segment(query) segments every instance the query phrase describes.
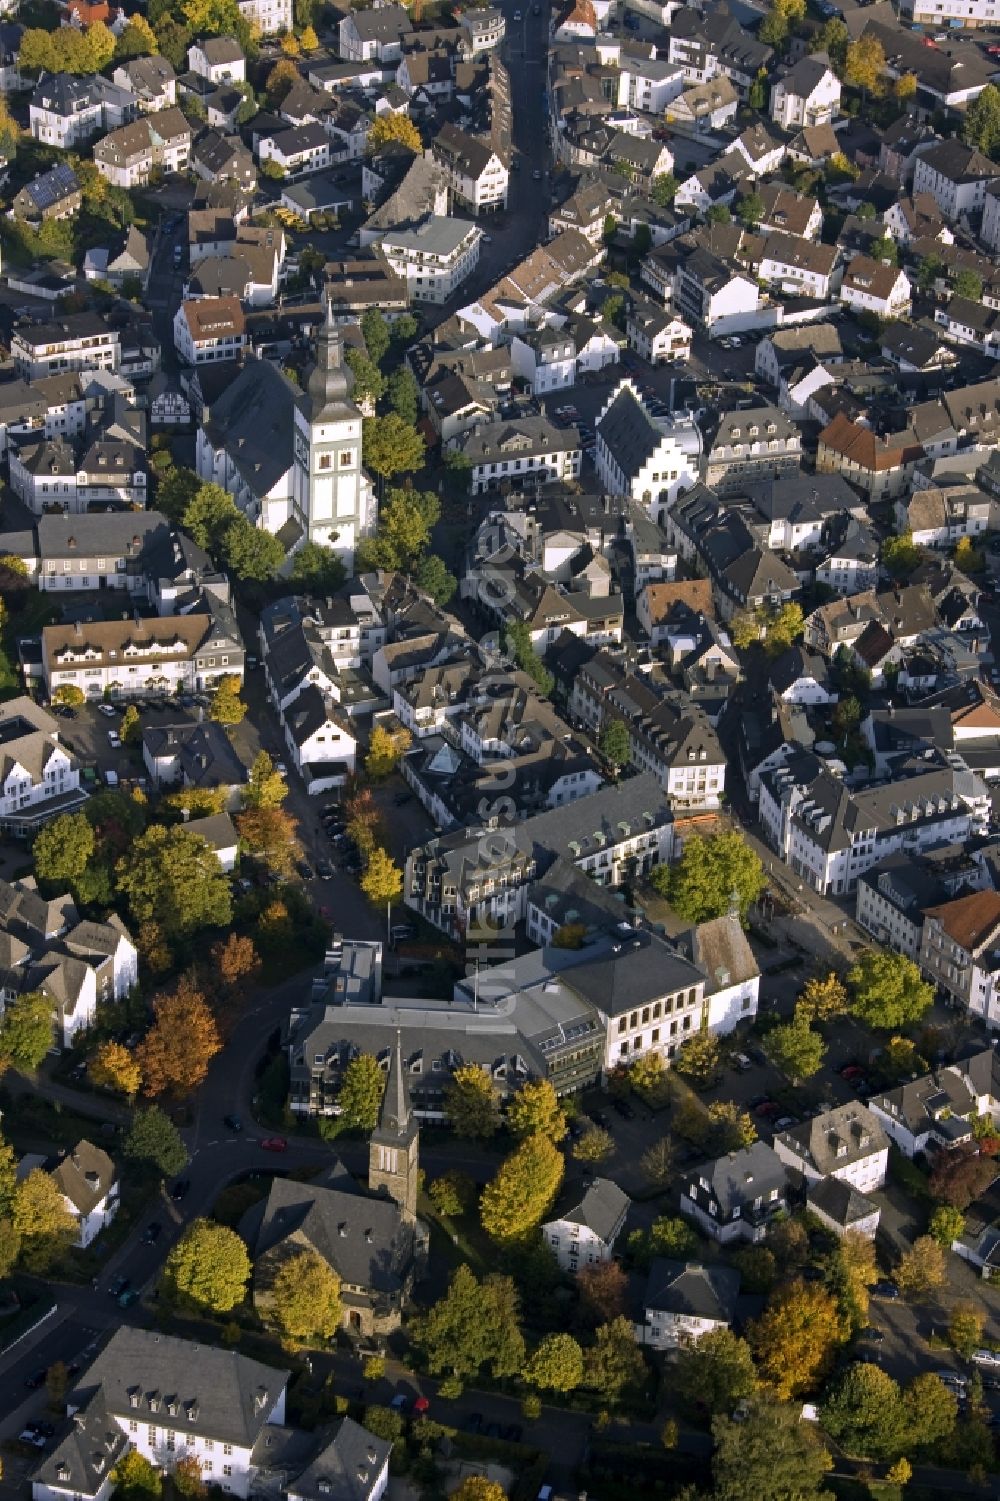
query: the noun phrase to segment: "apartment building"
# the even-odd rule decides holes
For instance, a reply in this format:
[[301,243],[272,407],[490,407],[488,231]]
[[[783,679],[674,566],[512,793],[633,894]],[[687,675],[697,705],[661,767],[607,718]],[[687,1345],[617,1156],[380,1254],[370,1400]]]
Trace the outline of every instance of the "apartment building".
[[380,242],[379,249],[393,274],[405,280],[411,301],[440,304],[447,302],[478,264],[482,230],[467,221],[438,216],[431,216],[414,226],[386,231]]
[[506,208],[509,179],[509,166],[489,137],[477,137],[455,125],[445,124],[435,137],[432,148],[435,161],[443,168],[453,199],[476,215]]
[[800,1174],[808,1185],[829,1177],[838,1179],[859,1193],[868,1195],[884,1186],[887,1172],[889,1141],[879,1122],[862,1103],[852,1101],[775,1135],[773,1145],[779,1159]]
[[245,316],[238,297],[227,295],[182,302],[173,319],[174,344],[179,357],[187,365],[196,366],[215,362],[236,360],[245,348],[247,340]]
[[135,117],[139,107],[137,97],[128,89],[120,87],[99,74],[82,76],[60,73],[41,77],[32,94],[29,106],[29,126],[32,137],[43,144],[69,150],[87,141],[91,136],[120,126]]
[[188,165],[192,136],[190,125],[179,109],[172,107],[145,116],[112,132],[94,146],[94,162],[101,174],[114,186],[130,189],[147,183],[154,169],[170,173],[183,172]]
[[60,741],[58,720],[26,696],[18,696],[0,705],[0,829],[7,834],[23,837],[51,818],[78,808],[86,801],[86,794],[80,787],[80,773],[78,760]]
[[215,613],[197,612],[152,620],[112,620],[43,627],[42,635],[42,670],[50,697],[61,685],[78,687],[90,700],[123,699],[150,692],[160,694],[204,691],[225,676],[243,677],[244,650],[229,606],[205,596]]
[[507,480],[525,489],[579,478],[582,456],[580,439],[575,427],[556,428],[544,416],[519,418],[483,424],[478,423],[457,437],[453,445],[469,459],[469,486],[471,495],[481,495],[498,489]]
[[30,381],[67,371],[91,369],[117,371],[122,361],[119,330],[110,328],[102,317],[93,312],[63,314],[50,323],[26,323],[15,326],[10,339],[11,357],[19,375]]
[[580,1269],[610,1261],[632,1203],[613,1180],[598,1177],[568,1186],[561,1195],[548,1219],[541,1226],[542,1241],[549,1247],[562,1270],[574,1274]]
[[951,1004],[960,1007],[992,1028],[1000,1028],[1000,893],[984,889],[929,908],[925,912],[919,959],[921,969]]

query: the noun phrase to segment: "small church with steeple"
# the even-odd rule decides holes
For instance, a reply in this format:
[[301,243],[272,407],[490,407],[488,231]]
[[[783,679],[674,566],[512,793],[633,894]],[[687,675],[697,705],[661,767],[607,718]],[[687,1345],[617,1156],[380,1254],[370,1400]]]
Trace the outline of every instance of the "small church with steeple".
[[370,1139],[368,1184],[371,1192],[388,1194],[400,1207],[406,1223],[416,1224],[419,1159],[419,1128],[413,1116],[402,1059],[401,1035],[398,1030],[390,1059],[387,1081],[378,1124]]

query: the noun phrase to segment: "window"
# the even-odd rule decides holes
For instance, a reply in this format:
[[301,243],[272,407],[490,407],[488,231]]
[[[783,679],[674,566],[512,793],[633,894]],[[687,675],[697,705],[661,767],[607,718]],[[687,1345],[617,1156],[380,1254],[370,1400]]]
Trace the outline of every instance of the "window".
[[319,470],[328,470],[332,468],[333,462],[332,455],[328,453],[324,453],[319,456],[318,463]]
[[[231,1455],[233,1451],[232,1445],[226,1442],[223,1446],[223,1453],[226,1455]],[[224,1473],[232,1473],[229,1468],[224,1469]]]
[[232,1476],[232,1465],[223,1465],[223,1476]]

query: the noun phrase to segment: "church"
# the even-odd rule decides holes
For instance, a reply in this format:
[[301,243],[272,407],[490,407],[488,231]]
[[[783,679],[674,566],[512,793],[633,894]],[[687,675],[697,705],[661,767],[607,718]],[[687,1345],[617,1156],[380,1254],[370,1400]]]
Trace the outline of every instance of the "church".
[[250,359],[216,400],[204,408],[196,442],[196,469],[200,479],[222,485],[253,524],[279,537],[290,554],[306,540],[334,549],[350,573],[358,540],[375,529],[376,507],[372,486],[362,464],[362,412],[352,399],[354,376],[343,357],[342,339],[327,299],[324,319],[316,334],[315,351],[302,391],[271,361]]
[[359,1338],[390,1334],[400,1326],[404,1308],[427,1255],[427,1231],[417,1218],[419,1158],[419,1129],[412,1112],[401,1053],[401,1039],[397,1033],[377,1127],[370,1137],[367,1191],[337,1159],[325,1173],[306,1183],[275,1177],[266,1200],[250,1209],[238,1228],[253,1259],[253,1301],[266,1320],[271,1286],[284,1259],[308,1249],[321,1256],[341,1279],[342,1327]]

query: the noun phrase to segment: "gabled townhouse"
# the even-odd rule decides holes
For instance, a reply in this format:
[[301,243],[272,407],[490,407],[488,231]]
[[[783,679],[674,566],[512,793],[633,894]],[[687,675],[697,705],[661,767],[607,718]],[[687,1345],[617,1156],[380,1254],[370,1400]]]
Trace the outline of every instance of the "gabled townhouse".
[[674,305],[683,318],[712,337],[718,337],[752,326],[761,305],[761,293],[755,279],[735,271],[724,261],[709,251],[698,247],[677,266],[672,291]]
[[883,437],[841,411],[819,434],[816,464],[817,472],[839,474],[865,492],[872,501],[894,498],[908,489],[915,466],[924,455],[923,445],[912,431],[905,431]]
[[974,148],[966,145],[956,138],[935,142],[916,156],[913,169],[913,194],[927,192],[934,198],[944,217],[951,222],[984,208],[988,186],[998,177],[996,164]]
[[321,124],[300,124],[270,133],[253,133],[259,162],[272,162],[286,177],[294,178],[326,170],[331,164],[331,138]]
[[779,606],[794,598],[800,587],[797,577],[778,554],[758,545],[747,514],[732,508],[721,507],[715,493],[698,484],[667,513],[666,527],[668,536],[686,561],[692,562],[711,579],[715,604],[723,621],[740,612],[755,612],[758,608]]
[[756,122],[744,130],[735,140],[734,147],[746,160],[756,177],[761,177],[776,171],[783,161],[786,151],[785,143],[773,135],[762,122]]
[[814,570],[817,582],[841,595],[852,595],[874,587],[878,578],[879,552],[878,542],[871,528],[847,513],[842,513],[826,524],[815,550],[819,557]]
[[782,1162],[802,1175],[808,1186],[831,1176],[847,1184],[858,1193],[868,1196],[884,1186],[888,1168],[889,1140],[878,1121],[862,1103],[853,1101],[828,1111],[797,1126],[775,1133],[773,1147]]
[[803,296],[825,301],[830,298],[839,257],[838,247],[821,244],[787,234],[771,234],[765,239],[759,272],[760,279],[786,295]]
[[402,55],[401,38],[412,30],[412,20],[405,6],[389,4],[384,6],[359,9],[351,13],[339,23],[338,50],[340,58],[347,62],[365,62],[376,60],[380,63],[398,62]]
[[80,767],[76,756],[60,742],[59,721],[27,696],[18,696],[0,705],[0,826],[6,834],[22,838],[35,831],[51,818],[79,809],[86,800],[86,793],[80,786]]
[[762,337],[757,345],[754,367],[756,373],[775,387],[788,386],[793,371],[808,367],[810,361],[828,367],[844,362],[839,330],[831,322],[775,330]]
[[696,136],[722,130],[735,118],[739,107],[739,92],[727,77],[716,76],[710,79],[684,89],[668,103],[664,112],[667,124],[680,131]]
[[248,779],[248,769],[221,727],[211,720],[197,722],[187,721],[147,724],[142,728],[142,749],[143,761],[153,786],[159,789],[192,788],[225,792],[225,808],[236,812],[242,805],[243,790]]
[[630,1200],[620,1187],[610,1179],[598,1177],[566,1186],[547,1220],[542,1225],[540,1231],[544,1244],[550,1249],[562,1270],[574,1274],[581,1269],[610,1261],[630,1208]]
[[893,855],[882,861],[858,879],[855,915],[857,923],[881,944],[915,960],[919,958],[924,922],[924,911],[943,901],[965,880],[962,874],[953,880],[943,862],[934,859],[933,850],[925,856]]
[[193,367],[211,362],[236,360],[245,347],[247,339],[245,314],[237,297],[231,295],[182,302],[174,315],[173,330],[175,349],[182,362]]
[[116,187],[132,188],[146,184],[155,169],[174,174],[186,170],[192,139],[191,126],[178,108],[172,107],[154,113],[144,114],[141,118],[110,133],[95,145],[93,154],[95,164],[102,175]]
[[887,1135],[906,1156],[912,1159],[917,1153],[926,1151],[930,1144],[947,1148],[972,1139],[972,1121],[977,1117],[987,1115],[995,1118],[1000,1100],[1000,1081],[997,1076],[997,1056],[994,1048],[986,1048],[950,1065],[870,1098],[867,1106]]
[[62,1196],[65,1206],[78,1225],[75,1246],[85,1249],[114,1219],[120,1203],[120,1188],[117,1170],[113,1161],[106,1152],[85,1139],[81,1139],[49,1174]]
[[1000,1028],[1000,893],[990,890],[973,892],[925,910],[919,960],[922,971],[935,985],[949,1003],[980,1019],[990,1028]]
[[701,475],[703,482],[721,496],[744,493],[749,485],[797,471],[800,465],[802,448],[800,430],[775,406],[762,406],[745,410],[719,412],[717,423],[711,416],[703,420],[702,427],[704,447],[701,462]]
[[79,211],[82,203],[82,191],[78,179],[67,163],[59,162],[48,170],[39,174],[17,192],[11,205],[14,218],[36,226],[49,220],[70,218]]
[[131,508],[144,509],[147,491],[147,478],[144,452],[132,443],[98,440],[84,446],[79,458],[70,442],[60,439],[25,445],[9,453],[10,486],[34,514],[40,516],[44,513],[85,514],[93,507],[114,503]]
[[582,456],[580,438],[575,428],[556,428],[544,417],[524,417],[476,425],[456,438],[454,445],[469,461],[469,486],[471,495],[481,495],[499,489],[506,480],[524,489],[574,479],[579,476]]
[[112,74],[112,83],[134,94],[140,113],[156,113],[172,107],[176,104],[176,75],[170,60],[160,55],[131,58],[117,66]]
[[325,695],[319,687],[310,684],[282,714],[286,746],[309,795],[316,795],[344,786],[355,769],[358,735],[333,697]]
[[758,1242],[764,1239],[769,1225],[788,1212],[789,1172],[773,1149],[761,1140],[751,1146],[688,1170],[683,1179],[680,1202],[681,1213],[693,1220],[704,1234],[723,1244],[739,1240]]
[[36,587],[43,591],[110,589],[145,595],[148,586],[143,563],[146,550],[165,538],[171,528],[163,514],[155,511],[133,512],[111,512],[81,514],[71,521],[66,513],[42,515],[37,524],[37,558]]
[[[760,184],[758,191],[763,203],[763,214],[756,227],[758,233],[772,233],[789,235],[810,240],[817,240],[822,230],[823,216],[819,201],[814,197],[798,193],[779,180]],[[820,329],[830,325],[813,325]]]
[[475,136],[455,125],[445,124],[435,137],[432,146],[434,160],[443,170],[453,199],[475,215],[506,208],[509,178],[509,163],[506,152],[498,148],[490,138]]
[[190,72],[216,86],[246,81],[246,60],[242,49],[235,37],[218,36],[200,39],[188,48],[187,59]]
[[[251,194],[255,190],[257,181],[256,164],[250,151],[236,138],[214,129],[207,129],[191,145],[189,167],[201,181],[212,183],[235,183]],[[199,253],[207,253],[217,242],[217,236],[207,237],[204,230],[208,227],[204,215],[212,211],[193,208],[189,211],[188,224],[192,263],[197,257],[199,246],[203,247]],[[214,212],[213,219],[221,218],[223,226],[231,231],[237,215],[220,210]]]
[[785,131],[831,124],[839,111],[841,92],[840,81],[830,64],[828,55],[822,52],[805,55],[772,84],[770,92],[770,118]]
[[645,299],[634,298],[628,311],[626,329],[629,347],[652,365],[688,360],[694,331],[677,315],[661,309]]
[[707,1029],[714,1035],[725,1036],[741,1024],[753,1021],[757,1016],[761,975],[758,964],[743,928],[735,903],[725,915],[698,924],[677,937],[674,947],[705,976],[704,1002]]
[[692,9],[683,6],[673,17],[670,31],[669,60],[682,66],[686,77],[692,82],[701,83],[720,74],[729,79],[743,99],[747,97],[750,87],[760,70],[766,67],[773,54],[770,47],[758,41],[728,12],[713,13],[704,17]]
[[635,1328],[636,1339],[643,1345],[655,1350],[670,1351],[690,1347],[706,1334],[731,1327],[735,1318],[741,1279],[740,1274],[735,1268],[682,1262],[656,1256],[651,1263],[642,1295],[643,1322]]
[[845,266],[838,294],[840,301],[857,311],[874,313],[880,318],[890,320],[907,316],[911,306],[911,286],[905,271],[863,255],[857,255]]
[[98,74],[82,76],[61,73],[52,75],[43,75],[33,91],[29,105],[30,134],[41,143],[69,150],[98,133],[116,128],[134,118],[138,111],[138,101],[131,91],[120,87]]
[[944,307],[935,307],[934,322],[942,328],[945,338],[954,343],[971,346],[990,358],[996,358],[1000,350],[1000,317],[996,309],[964,297],[952,296]]
[[609,396],[595,423],[596,446],[595,465],[600,483],[611,495],[628,497],[642,505],[662,525],[664,516],[679,494],[696,482],[701,452],[701,436],[691,418],[681,415],[657,419],[650,414],[631,380],[625,378]]
[[900,532],[909,531],[918,546],[934,548],[951,548],[963,537],[978,538],[991,529],[992,498],[976,485],[959,485],[946,488],[933,487],[914,491],[911,496],[897,498],[894,510],[896,524]]
[[769,664],[768,685],[773,698],[787,704],[828,707],[837,702],[840,695],[833,685],[827,664],[823,658],[811,652],[802,643],[793,643]]
[[91,701],[103,698],[122,699],[148,692],[198,692],[208,690],[223,676],[243,677],[244,651],[232,610],[221,602],[204,595],[203,602],[213,613],[200,611],[159,620],[78,622],[68,626],[46,626],[42,632],[42,670],[49,695],[64,685],[79,687]]

